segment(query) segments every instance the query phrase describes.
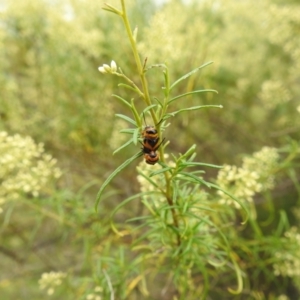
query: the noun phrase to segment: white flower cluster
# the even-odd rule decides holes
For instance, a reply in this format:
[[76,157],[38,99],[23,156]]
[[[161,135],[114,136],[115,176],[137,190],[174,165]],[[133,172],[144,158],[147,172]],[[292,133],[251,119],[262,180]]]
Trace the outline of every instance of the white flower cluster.
[[[268,37],[271,43],[278,45],[283,48],[283,50],[293,58],[295,62],[294,68],[299,71],[299,63],[300,53],[298,41],[293,38],[300,23],[299,19],[300,9],[298,6],[294,6],[290,5],[285,6],[272,4],[268,8],[268,19],[266,19],[266,28],[268,31]],[[278,26],[274,26],[274,24],[278,24]]]
[[46,186],[50,178],[57,178],[61,176],[61,171],[56,166],[56,160],[49,155],[44,153],[43,144],[36,144],[31,137],[22,137],[17,134],[13,136],[9,136],[6,132],[0,132],[0,163],[1,167],[0,172],[0,205],[9,200],[10,199],[14,200],[18,198],[20,194],[25,193],[30,194],[35,197],[37,197],[42,188]]
[[253,156],[243,158],[243,168],[250,170],[256,170],[259,175],[259,179],[262,185],[261,190],[271,190],[274,186],[274,180],[275,178],[272,172],[277,166],[279,158],[279,154],[276,148],[267,147],[263,147],[260,151],[254,153]]
[[54,292],[56,287],[62,284],[63,279],[67,276],[67,274],[63,272],[56,272],[52,271],[48,273],[43,273],[38,283],[39,283],[40,289],[45,290],[43,289],[47,289],[47,293],[48,295],[52,295]]
[[[253,201],[253,196],[257,193],[273,188],[274,184],[274,177],[272,174],[272,170],[276,167],[279,155],[275,148],[263,147],[261,151],[255,152],[252,157],[244,157],[242,167],[239,168],[235,166],[226,165],[224,168],[219,171],[217,179],[217,184],[224,190],[230,193],[242,201],[245,200],[251,202]],[[236,208],[240,208],[240,205],[227,196],[221,191],[217,192],[221,196],[220,203],[234,204]]]
[[102,298],[100,294],[102,293],[103,289],[101,286],[97,286],[94,290],[94,293],[91,293],[87,295],[86,300],[102,300]]
[[282,103],[285,103],[291,100],[292,96],[290,91],[283,85],[281,81],[267,80],[262,84],[261,91],[259,95],[260,98],[265,106],[272,109],[273,108]]
[[300,277],[300,234],[295,226],[290,229],[290,230],[285,233],[285,239],[287,239],[286,243],[290,250],[285,249],[281,251],[275,252],[275,257],[277,262],[273,266],[274,270],[274,274],[277,276],[282,275],[280,276],[296,277],[299,281]]
[[103,64],[103,66],[100,66],[98,69],[101,73],[106,74],[106,73],[110,73],[112,74],[117,72],[117,66],[115,62],[115,61],[112,60],[110,66],[106,64]]

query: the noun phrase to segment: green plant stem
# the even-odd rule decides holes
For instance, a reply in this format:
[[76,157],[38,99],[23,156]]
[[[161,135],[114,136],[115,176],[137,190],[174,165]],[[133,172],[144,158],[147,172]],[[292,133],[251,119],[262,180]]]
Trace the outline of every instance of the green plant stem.
[[136,84],[125,75],[121,73],[113,73],[116,75],[123,78],[131,84],[136,92],[142,97],[144,97],[144,95],[142,91],[136,86]]
[[[152,104],[150,99],[147,81],[144,73],[143,68],[137,49],[135,39],[134,39],[126,11],[125,0],[121,0],[122,10],[122,17],[126,30],[128,36],[130,41],[131,46],[136,63],[138,71],[140,77],[144,95],[143,94],[144,102],[145,100],[147,106],[150,106]],[[151,116],[153,120],[154,124],[158,124],[158,120],[155,113],[153,108],[151,109],[150,110]]]
[[[141,62],[136,45],[136,43],[131,29],[126,10],[125,0],[120,0],[122,7],[122,13],[121,17],[122,17],[131,46],[136,63],[141,82],[142,86],[143,94],[143,98],[147,106],[152,105],[149,93],[147,81],[145,76],[144,67]],[[173,221],[174,226],[179,229],[179,225],[177,217],[176,210],[173,208],[174,204],[172,197],[173,191],[172,192],[171,180],[167,171],[164,174],[166,182],[166,191],[165,195],[169,205],[172,207],[171,210]],[[153,122],[156,126],[159,122],[158,119],[153,108],[151,108],[150,111]],[[160,157],[161,161],[165,163],[164,154],[164,150],[162,146],[159,151],[160,151]],[[168,93],[165,98],[164,113],[167,108],[165,104],[167,103],[169,92],[169,86],[166,87]],[[179,246],[181,242],[179,232],[177,235],[177,245]],[[158,125],[157,128],[159,136],[161,136],[160,126]]]
[[[166,198],[171,208],[172,217],[173,217],[174,226],[179,229],[178,217],[177,216],[175,208],[174,210],[173,191],[171,181],[171,177],[169,173],[168,172],[164,172],[165,179],[166,185]],[[167,112],[168,104],[167,104],[169,100],[170,90],[169,75],[167,67],[164,72],[165,78],[165,94],[161,116],[162,118]],[[160,152],[161,160],[164,164],[165,163],[164,152],[164,147],[161,147]],[[177,237],[177,245],[180,246],[181,242],[180,234],[178,232]],[[161,132],[159,127],[158,129],[158,133],[160,137],[161,136]]]
[[[166,186],[167,186],[166,191],[166,198],[170,207],[171,207],[171,211],[174,225],[177,229],[179,229],[179,225],[176,210],[173,208],[174,202],[172,198],[172,190],[170,182],[170,178],[167,177],[167,172],[165,172]],[[180,246],[181,242],[181,238],[179,232],[177,232],[177,246]]]

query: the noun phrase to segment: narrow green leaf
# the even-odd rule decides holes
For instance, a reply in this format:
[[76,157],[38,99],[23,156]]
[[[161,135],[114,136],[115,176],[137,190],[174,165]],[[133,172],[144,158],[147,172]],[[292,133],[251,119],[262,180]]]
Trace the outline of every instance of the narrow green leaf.
[[213,92],[218,94],[219,93],[215,90],[211,89],[205,89],[203,90],[198,90],[182,94],[172,98],[168,101],[168,105],[169,104],[174,101],[178,99],[189,95],[201,93],[206,92]]
[[118,231],[115,226],[113,222],[114,216],[118,211],[119,210],[128,203],[132,201],[137,198],[141,197],[144,194],[142,193],[138,193],[124,200],[119,204],[115,207],[110,216],[111,223],[110,221],[110,223],[113,231],[117,234],[121,236],[123,236],[123,234]]
[[187,153],[185,153],[179,157],[178,161],[177,159],[178,162],[182,160],[187,158],[189,156],[193,154],[196,148],[196,144],[194,144],[185,152]]
[[243,289],[243,278],[242,272],[236,261],[237,260],[233,257],[233,253],[231,253],[230,257],[233,264],[234,268],[237,278],[237,286],[236,290],[232,289],[233,288],[228,288],[228,291],[233,294],[237,295],[241,293]]
[[[141,120],[143,117],[144,116],[145,116],[148,111],[157,106],[157,104],[153,104],[149,106],[144,109],[140,115]],[[147,125],[146,123],[145,125]]]
[[[157,233],[157,228],[156,226],[151,229],[149,229],[147,228],[146,232],[139,237],[140,238],[135,238],[132,244],[131,245],[133,248],[136,245],[140,245],[141,241],[146,240],[147,240],[147,245],[149,242],[148,240],[150,235],[151,237],[152,235]],[[145,262],[145,257],[143,255],[139,255],[138,260],[142,259],[144,264]],[[139,264],[138,264],[139,266],[141,265]],[[145,224],[147,224],[146,222]]]
[[149,177],[150,177],[163,173],[167,172],[173,169],[173,168],[170,167],[166,167],[161,169],[150,173]]
[[[138,172],[141,176],[145,178],[147,181],[151,183],[151,185],[153,185],[156,189],[161,190],[161,189],[157,184],[156,182],[152,180],[149,176],[147,176],[143,173],[142,172]],[[158,191],[157,193],[159,193]]]
[[208,62],[195,69],[188,73],[183,76],[176,81],[171,85],[169,90],[173,89],[173,87],[177,85],[180,82],[185,79],[189,77],[193,74],[197,72],[199,70],[203,68],[208,65],[212,64],[214,62],[210,61],[212,62]]
[[[203,206],[198,206],[198,201],[197,204],[193,204],[193,206],[192,206],[194,211],[197,210],[202,211],[217,212],[217,211],[218,210],[207,207]],[[197,215],[193,214],[191,215],[195,216]],[[195,201],[194,203],[196,203]]]
[[197,171],[189,172],[189,174],[197,175],[200,174],[205,174],[205,171],[203,170],[195,170]]
[[170,211],[172,209],[177,209],[182,208],[178,205],[170,205],[166,204],[168,205],[163,205],[159,207],[159,211],[161,212],[162,211]]
[[113,155],[120,151],[131,144],[133,142],[133,138],[132,138],[124,144],[118,148],[113,152]]
[[127,116],[126,116],[122,114],[115,114],[115,116],[120,118],[132,124],[136,127],[137,127],[137,125],[135,121]]
[[125,128],[127,129],[122,129],[118,132],[122,133],[129,134],[133,135],[135,130],[137,129],[135,128]]
[[136,125],[135,126],[139,128],[143,127],[142,126],[142,123],[141,118],[140,118],[137,110],[134,103],[134,98],[131,99],[131,104],[132,110],[136,123]]
[[211,273],[208,274],[208,270],[210,271],[206,264],[203,263],[203,260],[201,256],[199,254],[199,259],[196,259],[194,262],[197,268],[201,274],[203,278],[203,282],[202,286],[203,286],[201,295],[201,299],[207,299],[207,295],[211,288]]
[[145,220],[149,219],[151,221],[153,220],[153,222],[157,222],[157,220],[154,220],[153,219],[152,216],[148,215],[149,216],[140,216],[131,218],[125,221],[126,223],[138,221]]
[[123,83],[119,83],[118,85],[119,87],[123,87],[130,90],[138,93],[139,95],[140,93],[140,91],[136,88],[129,85]]
[[224,242],[226,247],[225,249],[228,254],[230,253],[230,246],[229,242],[226,237],[223,233],[221,229],[213,222],[208,218],[204,218],[201,216],[194,214],[192,214],[194,218],[198,219],[202,222],[209,225],[209,227],[211,227],[215,228],[222,238]]
[[166,69],[163,73],[164,75],[164,80],[165,86],[163,87],[164,91],[165,99],[168,99],[170,91],[170,83],[169,72],[167,68]]
[[158,103],[160,107],[163,107],[163,105],[161,101],[156,97],[154,97],[154,100]]
[[221,105],[200,105],[202,106],[197,106],[181,109],[177,111],[173,112],[172,112],[166,115],[171,115],[172,117],[178,114],[179,113],[187,111],[198,110],[204,108],[223,108],[223,106]]
[[[189,251],[190,251],[192,244],[194,239],[191,237],[189,237],[186,244],[184,249],[183,250],[181,254],[183,256]],[[184,236],[184,234],[181,235]]]
[[132,108],[129,102],[125,99],[117,95],[113,94],[112,96],[118,99],[119,100],[131,109]]
[[190,209],[189,205],[189,201],[185,201],[183,204],[182,212],[183,216],[187,211],[189,207]]
[[[174,253],[172,254],[172,258],[176,258],[180,257],[183,250],[183,243],[181,243],[179,247],[176,247]],[[176,231],[175,233],[177,233]]]
[[195,158],[196,157],[196,153],[194,153],[188,158],[187,162],[193,162],[193,161]]
[[[217,255],[218,253],[213,254],[215,255],[215,257],[208,259],[207,262],[211,265],[217,268],[219,268],[223,266],[228,262],[227,259],[223,258],[223,261],[221,260],[222,258],[221,256],[217,257]],[[217,258],[221,259],[220,260],[221,261],[217,261]]]
[[275,236],[277,237],[281,237],[283,235],[284,231],[287,231],[290,226],[288,219],[288,217],[285,211],[283,210],[281,210],[279,211],[280,215],[279,223],[275,232]]
[[104,182],[101,187],[97,195],[95,207],[96,212],[100,201],[103,191],[116,175],[117,175],[132,162],[137,158],[141,156],[143,152],[139,152],[127,160],[115,170],[113,172]]
[[204,180],[200,178],[199,177],[187,172],[181,172],[178,174],[182,175],[180,177],[183,175],[184,176],[192,179],[196,182],[202,184],[203,184],[209,188],[211,187],[211,183],[207,182]]
[[108,6],[106,7],[102,7],[102,9],[116,14],[122,16],[123,12],[122,14],[122,11],[121,11],[106,3],[104,5]]
[[177,203],[178,196],[179,192],[179,189],[177,184],[175,180],[173,183],[173,203]]
[[224,167],[222,166],[220,166],[211,164],[196,162],[184,162],[183,164],[187,167],[202,166],[210,167],[215,168],[220,168],[220,169]]

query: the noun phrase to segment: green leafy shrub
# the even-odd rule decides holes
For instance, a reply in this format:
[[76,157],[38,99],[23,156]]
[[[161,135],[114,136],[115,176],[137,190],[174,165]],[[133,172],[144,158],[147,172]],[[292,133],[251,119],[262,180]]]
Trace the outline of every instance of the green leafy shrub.
[[[138,32],[126,27],[129,35],[136,33],[136,40],[128,44],[121,18],[100,12],[102,3],[80,1],[51,3],[40,1],[6,1],[1,9],[0,44],[0,110],[2,137],[0,149],[1,171],[1,274],[0,283],[1,299],[39,299],[50,296],[54,299],[266,299],[299,299],[298,249],[299,213],[299,92],[299,4],[295,1],[264,0],[258,3],[251,1],[173,1],[157,7],[150,1],[126,1],[130,23],[138,26]],[[160,156],[159,163],[148,165],[141,156],[141,130],[149,124],[157,127],[160,142],[165,139],[156,152]],[[108,65],[114,76],[105,76],[97,71],[97,64],[113,60],[119,65]],[[94,199],[100,184],[102,188],[99,195],[98,212],[94,212]],[[225,106],[223,110],[207,108],[215,103]],[[51,181],[61,173],[57,166],[64,171],[56,185]],[[43,151],[40,142],[45,143],[46,152],[57,158],[57,162]],[[211,60],[215,62],[204,68],[194,70]],[[140,52],[132,55],[132,45]],[[220,93],[204,92],[212,88]],[[144,102],[145,86],[149,93]],[[177,77],[183,79],[174,85]]]

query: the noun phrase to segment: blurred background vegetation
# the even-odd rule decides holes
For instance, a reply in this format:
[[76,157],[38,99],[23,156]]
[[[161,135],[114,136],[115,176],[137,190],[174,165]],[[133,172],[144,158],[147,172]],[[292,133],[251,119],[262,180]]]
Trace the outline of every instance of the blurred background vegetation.
[[[113,60],[128,74],[134,76],[136,69],[121,21],[101,10],[104,1],[56,0],[0,0],[0,130],[12,135],[29,136],[38,144],[43,142],[45,151],[55,157],[62,174],[58,181],[45,184],[38,196],[23,194],[20,200],[5,201],[2,205],[0,247],[0,299],[42,299],[46,292],[39,289],[38,281],[44,272],[59,271],[68,273],[68,282],[52,295],[52,299],[95,299],[97,292],[101,295],[101,289],[94,290],[96,281],[99,286],[107,286],[107,274],[100,271],[111,267],[113,259],[117,260],[115,286],[120,295],[129,274],[125,260],[135,257],[130,251],[131,240],[116,238],[109,225],[109,212],[123,199],[139,191],[136,170],[133,164],[113,181],[106,195],[110,199],[102,203],[97,214],[94,210],[95,197],[101,183],[120,163],[138,151],[133,145],[112,157],[112,152],[126,140],[127,136],[118,131],[128,126],[113,116],[124,111],[124,107],[112,98],[111,94],[125,95],[123,90],[118,90],[119,78],[100,74],[97,67]],[[282,221],[283,211],[287,225],[299,228],[300,184],[299,151],[300,127],[300,3],[296,0],[238,1],[234,0],[170,1],[166,3],[145,0],[127,1],[131,25],[139,28],[138,40],[141,58],[148,57],[148,64],[167,63],[173,80],[208,61],[215,62],[187,80],[187,85],[175,87],[180,94],[196,89],[209,88],[218,90],[218,95],[209,93],[184,99],[189,106],[208,104],[223,104],[223,110],[212,109],[182,114],[172,122],[163,135],[170,141],[169,153],[185,152],[193,143],[197,144],[198,161],[215,164],[241,165],[243,155],[258,151],[265,146],[277,148],[282,156],[294,156],[276,174],[274,189],[266,195],[256,195],[255,202],[262,231],[272,242],[272,247],[281,247],[280,238],[273,235]],[[207,299],[253,299],[299,299],[300,274],[274,276],[270,262],[265,261],[262,247],[251,259],[250,266],[246,260],[240,261],[250,292],[237,296],[230,295],[226,290],[229,284],[234,284],[234,278],[214,283]],[[173,286],[163,296],[159,293],[163,287],[164,275],[160,274],[149,288],[151,292],[149,297],[132,294],[126,299],[174,299]],[[149,72],[149,86],[152,97],[159,97],[163,81],[160,70],[154,69]],[[142,208],[137,200],[119,216],[120,221],[141,214]],[[254,241],[246,229],[240,233],[241,245],[246,240]],[[217,176],[217,170],[207,170],[206,178],[213,181]],[[136,289],[136,285],[128,280],[126,294]],[[300,248],[296,248],[294,253],[300,261]],[[117,0],[108,3],[119,5]]]

